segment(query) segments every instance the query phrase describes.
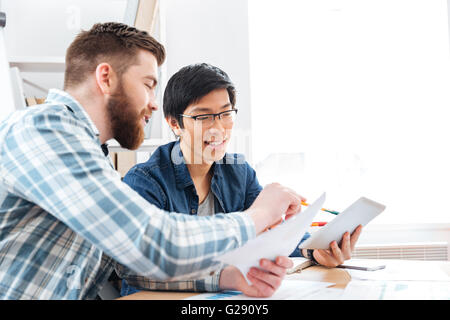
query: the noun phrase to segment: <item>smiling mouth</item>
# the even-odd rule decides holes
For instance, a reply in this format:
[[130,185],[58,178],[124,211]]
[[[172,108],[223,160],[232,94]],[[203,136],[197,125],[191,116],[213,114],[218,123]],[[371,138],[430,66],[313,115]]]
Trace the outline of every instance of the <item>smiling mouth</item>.
[[228,139],[223,139],[225,140],[217,141],[204,141],[204,143],[208,146],[213,148],[217,148],[223,146],[227,140]]

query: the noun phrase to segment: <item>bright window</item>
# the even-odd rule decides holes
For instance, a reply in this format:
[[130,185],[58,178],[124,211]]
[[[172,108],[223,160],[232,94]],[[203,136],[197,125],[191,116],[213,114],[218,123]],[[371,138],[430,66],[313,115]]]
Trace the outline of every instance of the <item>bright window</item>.
[[327,192],[326,206],[340,211],[362,195],[387,205],[386,211],[376,219],[377,223],[397,223],[450,222],[450,83],[448,9],[446,0],[405,0],[349,1],[249,0],[250,56],[253,160],[261,183],[279,181],[292,187],[312,201],[323,191]]

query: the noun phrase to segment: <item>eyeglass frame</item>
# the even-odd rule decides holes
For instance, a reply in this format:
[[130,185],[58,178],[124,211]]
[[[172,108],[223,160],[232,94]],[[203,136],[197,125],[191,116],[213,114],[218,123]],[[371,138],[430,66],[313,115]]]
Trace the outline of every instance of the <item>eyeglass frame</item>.
[[[214,124],[216,117],[218,117],[220,121],[221,119],[222,121],[221,115],[225,113],[230,113],[228,112],[234,111],[236,116],[238,109],[232,108],[234,109],[224,111],[219,113],[211,114],[202,114],[193,116],[191,115],[181,114],[177,114],[181,117],[194,119],[196,122],[198,117],[207,116],[213,116],[213,120],[210,125]],[[201,121],[200,119],[199,121]]]

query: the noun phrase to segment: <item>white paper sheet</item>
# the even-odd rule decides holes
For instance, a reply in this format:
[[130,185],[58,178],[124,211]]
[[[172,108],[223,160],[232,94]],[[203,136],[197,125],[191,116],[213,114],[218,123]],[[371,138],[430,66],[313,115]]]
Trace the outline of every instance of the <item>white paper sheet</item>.
[[448,281],[450,287],[450,277],[437,265],[430,261],[415,261],[413,262],[405,260],[386,260],[382,262],[379,260],[373,260],[377,263],[383,263],[387,266],[385,269],[374,271],[365,271],[346,269],[353,280],[368,280],[415,281]]
[[426,281],[350,281],[347,285],[341,298],[344,300],[450,300],[450,287],[448,282],[440,282],[434,281],[430,282]]
[[[332,290],[333,296],[330,292],[332,289],[326,287],[335,284],[333,283],[315,281],[293,280],[284,280],[276,292],[270,298],[259,298],[249,297],[238,291],[227,291],[216,293],[209,293],[201,294],[187,298],[186,300],[262,300],[288,300],[319,299],[326,296],[329,298],[332,296],[336,298],[336,292]],[[342,288],[338,294],[342,294]]]
[[243,246],[214,259],[223,263],[236,266],[248,280],[246,276],[250,268],[254,266],[259,266],[259,260],[263,258],[273,260],[278,256],[288,256],[296,247],[313,220],[314,217],[320,209],[325,201],[326,194],[324,193],[304,211],[285,221],[275,228],[268,231],[249,241]]

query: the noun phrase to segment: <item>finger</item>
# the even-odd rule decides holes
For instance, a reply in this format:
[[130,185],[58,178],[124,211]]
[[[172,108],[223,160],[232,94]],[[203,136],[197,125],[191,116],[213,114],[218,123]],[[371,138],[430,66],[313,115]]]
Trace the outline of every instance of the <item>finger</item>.
[[326,253],[326,250],[321,249],[317,249],[313,251],[313,255],[317,262],[323,265],[326,265],[325,261],[329,259],[330,255]]
[[300,212],[301,210],[301,202],[299,201],[292,201],[288,208],[287,209],[285,215],[286,213],[286,219],[288,219],[292,216]]
[[331,266],[335,264],[337,264],[337,262],[334,257],[330,250],[324,249],[317,249],[313,251],[313,253],[314,257],[318,263],[319,263],[326,266]]
[[294,264],[293,263],[292,259],[288,258],[290,257],[282,256],[278,256],[275,261],[276,264],[284,268],[289,269],[287,268],[292,268]]
[[261,259],[260,262],[260,266],[262,270],[266,272],[271,273],[279,277],[284,277],[286,273],[286,268],[280,266],[272,261],[271,261],[267,259]]
[[332,262],[333,263],[337,263],[337,262],[331,250],[325,249],[317,249],[313,251],[313,254],[317,261],[316,255],[317,256],[318,254],[319,258],[325,259]]
[[322,258],[327,258],[328,256],[332,256],[329,252],[329,250],[321,249],[317,249],[312,252],[317,254],[316,255],[317,257],[317,255]]
[[296,192],[289,188],[285,187],[285,189],[289,195],[290,196],[290,200],[291,202],[286,212],[286,215],[289,216],[297,213],[301,211],[301,202],[304,198],[297,194]]
[[256,278],[261,282],[269,286],[274,290],[275,290],[280,286],[283,279],[283,278],[276,275],[272,273],[267,272],[258,268],[252,267],[249,272],[249,274],[255,278]]
[[301,212],[302,206],[302,204],[300,203],[308,201],[307,200],[306,198],[298,194],[293,191],[292,191],[295,197],[297,197],[297,199],[301,202],[297,205],[299,205],[298,211],[297,213]]
[[250,270],[247,274],[247,278],[251,281],[254,295],[252,296],[261,297],[268,297],[272,296],[275,291],[275,289],[271,286],[267,284],[267,283],[252,275],[251,271]]
[[273,229],[274,228],[283,222],[283,220],[281,217],[279,220],[269,227],[269,229]]
[[351,258],[351,252],[350,237],[350,233],[348,232],[346,232],[343,237],[341,243],[341,250],[344,260],[347,260]]
[[333,241],[330,245],[333,255],[337,263],[337,265],[339,265],[343,263],[345,261],[342,253],[336,241]]
[[352,234],[350,239],[350,243],[351,251],[353,252],[354,249],[359,237],[362,232],[362,225],[359,225]]

